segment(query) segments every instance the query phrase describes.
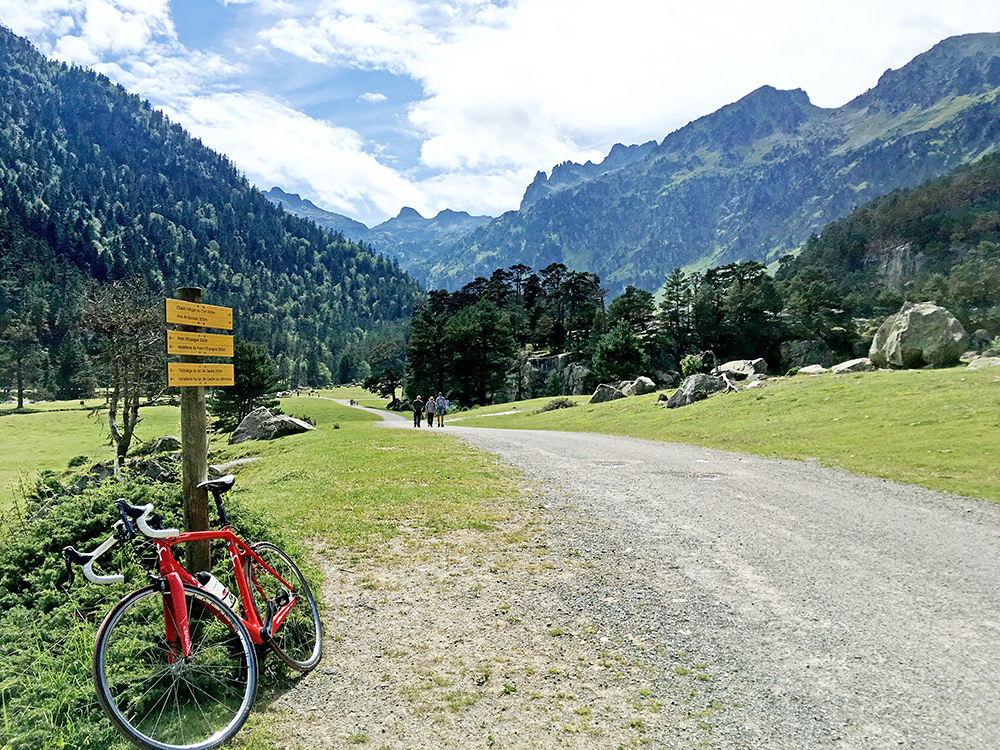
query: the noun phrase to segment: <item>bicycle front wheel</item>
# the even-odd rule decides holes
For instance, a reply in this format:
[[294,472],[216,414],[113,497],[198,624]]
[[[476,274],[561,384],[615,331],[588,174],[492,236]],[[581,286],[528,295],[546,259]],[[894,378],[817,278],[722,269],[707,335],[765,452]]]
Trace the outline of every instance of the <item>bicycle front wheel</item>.
[[251,548],[280,579],[251,557],[245,558],[245,573],[257,614],[263,620],[266,616],[267,600],[271,600],[280,608],[294,597],[294,604],[273,634],[268,644],[281,660],[293,668],[307,673],[317,665],[321,657],[322,647],[322,629],[317,606],[305,577],[284,551],[269,542],[261,542]]
[[200,589],[185,584],[184,591],[192,648],[191,658],[185,661],[176,642],[168,641],[167,633],[178,633],[169,595],[147,586],[128,595],[111,610],[98,630],[93,659],[93,673],[98,700],[117,729],[136,745],[153,750],[207,750],[225,743],[240,729],[250,712],[257,688],[257,659],[249,633],[234,613],[217,598]]

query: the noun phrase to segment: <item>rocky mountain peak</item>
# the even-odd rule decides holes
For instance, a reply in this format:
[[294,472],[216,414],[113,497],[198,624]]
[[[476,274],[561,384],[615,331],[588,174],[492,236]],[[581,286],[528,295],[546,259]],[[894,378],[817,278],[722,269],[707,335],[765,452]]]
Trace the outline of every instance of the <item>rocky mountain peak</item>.
[[416,210],[410,207],[403,207],[395,218],[400,221],[425,221],[424,217]]
[[880,78],[877,85],[851,102],[849,106],[855,108],[877,104],[890,113],[899,113],[915,105],[925,107],[949,97],[979,95],[1000,87],[1000,33],[978,33],[952,37],[944,40],[900,68],[887,70]]

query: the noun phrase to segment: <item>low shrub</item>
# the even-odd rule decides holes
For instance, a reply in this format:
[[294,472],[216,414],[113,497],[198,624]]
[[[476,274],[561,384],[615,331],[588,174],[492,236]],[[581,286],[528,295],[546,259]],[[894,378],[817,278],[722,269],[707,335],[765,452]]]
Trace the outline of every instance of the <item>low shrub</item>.
[[[124,573],[124,584],[92,585],[77,568],[76,583],[67,591],[62,547],[70,545],[87,552],[106,539],[117,516],[113,503],[119,496],[134,504],[154,503],[166,526],[183,527],[182,501],[178,487],[136,480],[114,484],[109,482],[79,495],[67,495],[51,500],[23,500],[0,518],[0,655],[0,747],[33,750],[58,747],[105,748],[121,745],[120,738],[97,704],[91,674],[91,657],[96,631],[107,611],[126,593],[148,582],[140,559],[152,552],[151,542],[142,539],[133,545],[119,543],[97,564],[103,574]],[[274,524],[248,515],[237,497],[227,497],[227,512],[239,534],[251,540],[268,539],[285,546],[285,540],[275,538]],[[212,552],[218,569],[226,562],[223,549]]]
[[684,357],[681,361],[681,368],[682,376],[686,378],[701,371],[704,365],[704,361],[701,354],[692,354]]
[[572,407],[576,405],[576,403],[570,399],[565,397],[562,397],[551,400],[538,409],[538,413],[546,412],[558,409]]

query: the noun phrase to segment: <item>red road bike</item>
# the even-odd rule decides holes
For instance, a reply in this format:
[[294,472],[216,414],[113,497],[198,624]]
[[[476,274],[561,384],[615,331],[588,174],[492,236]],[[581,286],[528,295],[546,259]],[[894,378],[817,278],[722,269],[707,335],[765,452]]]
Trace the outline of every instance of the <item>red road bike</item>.
[[[117,729],[136,745],[153,750],[209,750],[234,737],[250,713],[258,682],[258,652],[270,647],[289,667],[305,672],[315,668],[322,655],[322,630],[317,606],[306,579],[285,552],[267,541],[250,546],[232,532],[221,496],[235,484],[233,475],[199,484],[213,494],[221,526],[219,530],[185,532],[162,528],[152,505],[132,506],[120,498],[115,504],[120,516],[112,535],[91,553],[81,553],[70,547],[63,549],[71,581],[73,564],[82,565],[86,578],[96,583],[121,583],[123,575],[102,576],[92,571],[95,560],[120,541],[132,541],[138,532],[154,541],[155,561],[150,584],[129,594],[113,607],[98,630],[93,657],[93,677],[99,702]],[[231,594],[208,572],[189,573],[173,556],[174,545],[205,540],[221,540],[228,553],[238,592]]]

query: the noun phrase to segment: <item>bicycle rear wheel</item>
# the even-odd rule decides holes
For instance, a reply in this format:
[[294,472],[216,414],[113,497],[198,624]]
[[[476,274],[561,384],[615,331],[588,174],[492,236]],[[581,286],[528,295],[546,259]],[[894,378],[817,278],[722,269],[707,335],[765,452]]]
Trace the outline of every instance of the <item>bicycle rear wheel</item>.
[[207,750],[225,743],[240,729],[250,712],[257,688],[257,662],[250,635],[235,614],[217,598],[200,589],[185,585],[184,589],[192,648],[190,662],[177,657],[178,648],[166,640],[165,618],[174,619],[169,597],[150,586],[129,594],[110,611],[98,631],[93,658],[93,673],[98,700],[117,729],[136,745],[153,750]]
[[270,646],[280,659],[293,668],[307,673],[318,664],[322,653],[322,629],[317,606],[305,577],[284,551],[268,541],[253,545],[253,550],[285,583],[280,580],[251,557],[245,558],[245,573],[257,614],[263,621],[266,616],[267,600],[271,599],[281,606],[288,596],[294,596],[295,602],[269,641]]

